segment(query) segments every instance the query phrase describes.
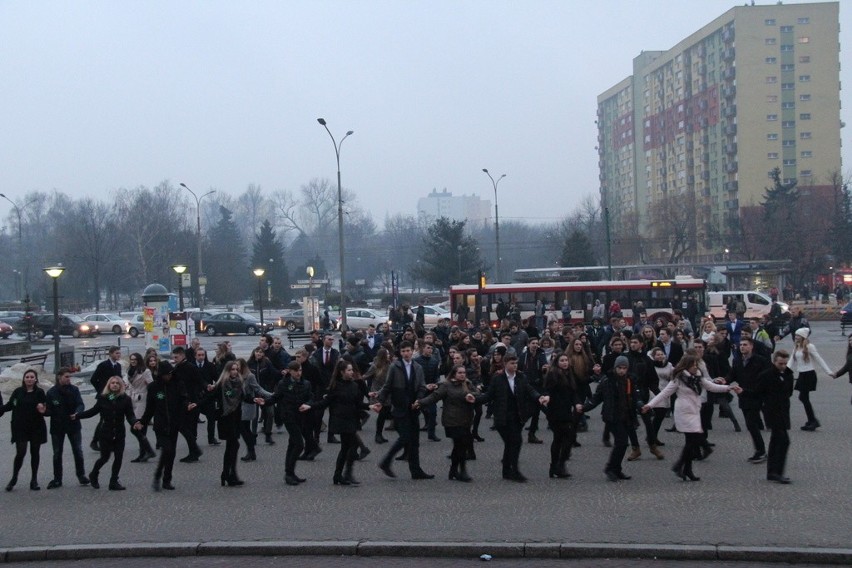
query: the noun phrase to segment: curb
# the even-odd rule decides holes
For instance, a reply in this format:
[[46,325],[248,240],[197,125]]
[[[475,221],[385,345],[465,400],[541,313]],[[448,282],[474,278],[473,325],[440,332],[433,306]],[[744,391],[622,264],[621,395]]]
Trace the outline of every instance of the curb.
[[475,558],[482,554],[489,554],[496,558],[558,558],[573,559],[610,558],[697,561],[719,560],[724,561],[756,561],[765,562],[852,565],[852,548],[813,548],[710,545],[636,544],[534,542],[438,542],[370,541],[214,541],[209,542],[105,544],[38,546],[0,548],[0,563],[31,561],[72,560],[131,557],[244,556],[405,556],[459,558]]

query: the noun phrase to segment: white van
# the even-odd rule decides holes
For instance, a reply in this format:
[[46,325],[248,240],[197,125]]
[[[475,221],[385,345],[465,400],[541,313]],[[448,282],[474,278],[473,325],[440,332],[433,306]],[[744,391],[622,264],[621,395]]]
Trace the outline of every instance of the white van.
[[[747,319],[756,317],[761,318],[765,315],[769,314],[772,302],[770,296],[762,292],[753,291],[729,291],[709,292],[709,311],[711,316],[717,320],[726,318],[727,305],[732,299],[736,301],[742,301],[746,308],[744,316]],[[783,314],[788,312],[788,305],[782,302],[778,302]]]

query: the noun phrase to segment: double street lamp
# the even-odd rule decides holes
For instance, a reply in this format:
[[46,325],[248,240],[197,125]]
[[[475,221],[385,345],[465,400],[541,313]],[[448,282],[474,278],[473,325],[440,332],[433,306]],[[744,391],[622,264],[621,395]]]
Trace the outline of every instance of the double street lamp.
[[59,309],[58,280],[65,270],[63,266],[48,267],[43,269],[46,274],[53,279],[53,309],[54,321],[53,326],[54,354],[54,373],[57,373],[61,366],[60,347],[60,330]]
[[187,266],[182,264],[178,264],[171,267],[178,275],[178,281],[179,303],[179,311],[183,313],[184,309],[183,286],[182,284],[184,272],[187,270]]
[[261,268],[257,268],[253,270],[253,274],[258,278],[258,300],[259,304],[260,324],[262,330],[265,330],[264,325],[263,304],[262,300],[263,296],[262,289],[263,278],[262,278],[265,273],[265,269]]
[[340,292],[341,330],[347,329],[346,299],[345,290],[344,255],[343,209],[340,163],[340,149],[344,140],[355,132],[351,130],[346,132],[338,144],[330,131],[324,118],[317,118],[318,123],[325,128],[332,140],[335,151],[337,163],[338,206],[339,255],[340,275]]
[[499,229],[499,218],[497,198],[497,189],[500,181],[506,177],[506,173],[502,175],[495,181],[488,169],[483,168],[482,171],[487,174],[491,181],[493,186],[495,202],[495,227],[496,249],[496,266],[495,270],[496,274],[496,282],[501,282],[500,263],[501,257],[500,252]]
[[179,185],[191,193],[191,195],[195,198],[197,207],[196,209],[197,215],[196,214],[197,225],[196,229],[197,245],[197,258],[198,272],[196,276],[196,282],[198,286],[198,307],[203,310],[203,295],[201,291],[203,274],[202,263],[202,248],[201,231],[200,208],[200,201],[205,197],[214,193],[217,190],[210,190],[199,197],[182,181]]

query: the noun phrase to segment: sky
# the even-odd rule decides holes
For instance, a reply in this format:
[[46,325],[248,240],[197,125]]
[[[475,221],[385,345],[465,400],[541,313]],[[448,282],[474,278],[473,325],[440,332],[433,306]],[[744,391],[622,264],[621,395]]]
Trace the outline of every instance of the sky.
[[[342,181],[380,226],[387,215],[416,213],[417,199],[436,189],[493,200],[493,187],[481,168],[508,176],[499,184],[500,219],[538,224],[564,218],[586,195],[598,196],[596,96],[631,74],[632,60],[643,50],[665,50],[739,3],[719,0],[347,1],[56,1],[0,0],[0,191],[16,201],[33,189],[102,198],[121,187],[153,186],[165,180],[201,191],[211,188],[237,196],[252,182],[270,193],[284,189],[293,191],[314,178],[336,178],[336,158],[330,137],[315,119],[324,117],[337,140],[353,129],[341,148]],[[851,125],[852,65],[842,67],[842,120]],[[841,2],[841,47],[851,44],[852,2]],[[852,164],[848,127],[842,131],[844,171]],[[0,214],[4,219],[12,206],[0,199]]]

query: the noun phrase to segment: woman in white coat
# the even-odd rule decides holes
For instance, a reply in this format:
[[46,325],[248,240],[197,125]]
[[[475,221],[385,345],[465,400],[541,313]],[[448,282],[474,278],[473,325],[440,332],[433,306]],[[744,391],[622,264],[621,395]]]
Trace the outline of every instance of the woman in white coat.
[[810,329],[805,327],[797,329],[793,338],[795,343],[790,366],[794,372],[798,371],[798,376],[794,388],[799,391],[799,399],[805,410],[807,417],[807,423],[800,429],[806,431],[812,431],[821,426],[815,415],[810,399],[810,392],[815,391],[817,386],[816,365],[819,365],[826,374],[833,376],[831,370],[818,352],[816,346],[809,342]]
[[699,369],[699,358],[694,355],[685,355],[674,369],[671,382],[642,408],[643,413],[660,406],[666,405],[673,394],[677,394],[677,403],[674,410],[674,420],[678,431],[684,433],[685,443],[681,456],[672,469],[683,480],[697,481],[701,479],[694,475],[692,468],[693,459],[697,454],[703,440],[703,431],[700,418],[701,394],[704,389],[713,392],[741,391],[740,387],[718,384],[704,377]]

